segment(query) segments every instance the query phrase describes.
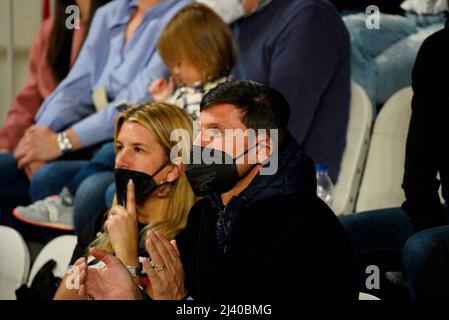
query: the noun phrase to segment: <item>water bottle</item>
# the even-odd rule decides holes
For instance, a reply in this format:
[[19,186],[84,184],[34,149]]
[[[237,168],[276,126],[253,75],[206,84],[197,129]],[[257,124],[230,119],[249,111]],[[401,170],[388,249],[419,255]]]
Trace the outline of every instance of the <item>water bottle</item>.
[[317,196],[321,199],[329,206],[330,206],[332,202],[332,198],[333,184],[328,174],[328,168],[327,166],[322,164],[317,164],[316,167],[317,190]]

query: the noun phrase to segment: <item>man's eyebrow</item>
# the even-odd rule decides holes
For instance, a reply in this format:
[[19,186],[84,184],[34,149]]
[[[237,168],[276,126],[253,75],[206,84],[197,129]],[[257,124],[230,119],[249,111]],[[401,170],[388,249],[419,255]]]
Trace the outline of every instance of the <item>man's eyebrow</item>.
[[206,128],[217,128],[224,129],[223,125],[219,123],[208,123],[204,125],[201,125]]

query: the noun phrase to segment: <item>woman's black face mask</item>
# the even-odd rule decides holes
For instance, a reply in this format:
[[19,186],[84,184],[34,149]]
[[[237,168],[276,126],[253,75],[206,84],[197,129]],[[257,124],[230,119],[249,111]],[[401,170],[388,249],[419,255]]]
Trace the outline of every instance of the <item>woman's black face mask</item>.
[[126,206],[127,193],[128,183],[131,178],[132,182],[133,180],[136,203],[138,205],[142,203],[145,199],[159,187],[163,184],[157,185],[153,177],[163,169],[167,164],[164,163],[152,176],[142,172],[124,169],[115,169],[115,174],[116,192],[118,204],[122,206]]
[[[191,152],[191,163],[186,166],[185,173],[195,195],[200,197],[215,193],[224,193],[232,189],[238,181],[248,174],[256,164],[246,172],[244,176],[240,177],[237,168],[237,160],[246,154],[255,146],[248,149],[241,155],[234,159],[228,154],[220,150],[197,146],[193,146]],[[215,159],[219,163],[205,163],[202,156],[204,154],[211,155],[211,159]]]

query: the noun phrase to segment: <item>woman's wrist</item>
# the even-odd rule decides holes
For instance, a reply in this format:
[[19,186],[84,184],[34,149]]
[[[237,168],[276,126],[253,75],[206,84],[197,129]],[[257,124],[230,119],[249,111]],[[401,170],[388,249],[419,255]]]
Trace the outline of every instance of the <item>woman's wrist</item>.
[[126,266],[136,266],[139,264],[139,260],[137,250],[135,250],[128,248],[122,248],[124,249],[118,248],[120,249],[114,250],[115,254],[120,261]]

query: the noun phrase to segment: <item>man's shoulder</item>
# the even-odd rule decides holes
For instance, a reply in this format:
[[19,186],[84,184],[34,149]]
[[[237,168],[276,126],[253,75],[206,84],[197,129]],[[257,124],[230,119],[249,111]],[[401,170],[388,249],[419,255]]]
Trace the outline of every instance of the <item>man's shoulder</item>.
[[[334,37],[347,32],[340,14],[335,7],[330,2],[323,0],[285,0],[275,4],[270,12],[270,6],[266,7],[265,15],[270,17],[274,26],[280,30],[284,31],[286,27],[293,32],[297,33],[314,34],[316,30],[313,29],[319,28],[322,30],[329,29],[333,30]],[[329,39],[332,39],[331,34],[329,32]]]
[[304,205],[311,206],[317,205],[317,201],[318,199],[314,193],[310,192],[294,191],[296,192],[282,193],[268,197],[254,204],[256,205],[263,206],[272,204],[273,205],[278,205],[283,207],[292,205],[293,204],[303,203]]
[[338,224],[338,219],[332,210],[320,199],[315,194],[300,192],[274,196],[261,201],[249,207],[249,210],[262,219],[269,221],[278,220],[282,225],[282,221],[288,225],[288,228],[303,228],[304,225],[311,225],[324,224],[328,226],[333,226]]
[[431,52],[436,51],[441,51],[445,49],[447,50],[449,47],[449,26],[444,29],[438,31],[431,35],[427,38],[424,41],[421,47],[421,51]]
[[284,2],[284,9],[289,12],[292,13],[306,12],[307,11],[320,13],[327,12],[338,15],[338,11],[336,10],[335,6],[328,1],[322,0],[289,0]]
[[312,210],[316,212],[327,212],[327,206],[318,199],[315,194],[308,192],[294,192],[292,193],[275,195],[267,198],[256,203],[250,206],[256,208],[262,212],[271,210],[275,208],[279,212],[283,212],[283,214],[290,215],[297,217],[308,214]]
[[210,202],[207,197],[198,200],[192,207],[189,212],[187,225],[190,226],[193,224],[197,224],[202,214]]

